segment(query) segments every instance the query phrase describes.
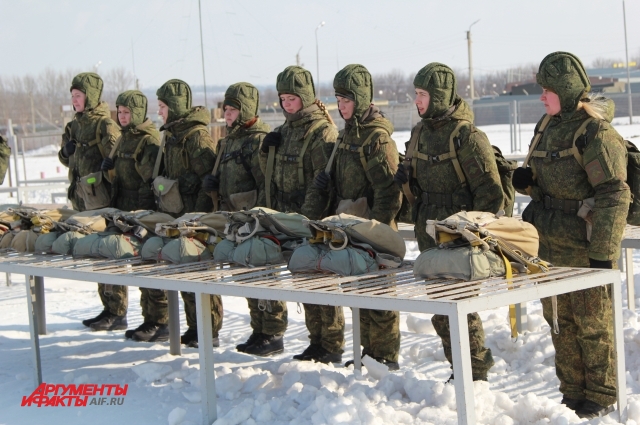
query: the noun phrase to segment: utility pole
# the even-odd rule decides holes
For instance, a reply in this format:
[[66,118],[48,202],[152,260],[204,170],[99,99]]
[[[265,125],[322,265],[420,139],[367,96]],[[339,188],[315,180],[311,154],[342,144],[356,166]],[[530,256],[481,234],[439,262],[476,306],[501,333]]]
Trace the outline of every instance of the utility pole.
[[202,68],[203,75],[204,91],[204,98],[205,108],[207,108],[207,91],[205,71],[205,63],[204,59],[203,40],[202,30],[201,15],[201,2],[202,1],[198,0],[199,14],[200,34],[201,46]]
[[302,48],[302,45],[296,54],[296,64],[297,66],[301,66],[300,60],[300,56],[299,54]]
[[319,66],[319,60],[318,41],[317,34],[318,30],[326,24],[323,20],[316,28],[315,30],[316,48],[316,57],[317,67],[316,82],[317,86],[316,93],[317,97],[320,98],[320,87]]
[[633,124],[632,100],[631,86],[630,77],[630,68],[628,52],[627,36],[626,21],[626,17],[625,0],[622,1],[623,9],[624,30],[625,34],[625,47],[627,75],[627,87],[626,89],[628,98],[629,116],[629,124]]
[[132,61],[132,66],[134,81],[136,90],[139,90],[139,83],[138,79],[136,75],[135,67],[134,48],[133,41],[131,38]]
[[470,25],[467,32],[468,50],[469,74],[470,98],[472,103],[475,96],[474,89],[473,69],[472,60],[472,46],[471,31],[471,27],[481,20],[479,19]]

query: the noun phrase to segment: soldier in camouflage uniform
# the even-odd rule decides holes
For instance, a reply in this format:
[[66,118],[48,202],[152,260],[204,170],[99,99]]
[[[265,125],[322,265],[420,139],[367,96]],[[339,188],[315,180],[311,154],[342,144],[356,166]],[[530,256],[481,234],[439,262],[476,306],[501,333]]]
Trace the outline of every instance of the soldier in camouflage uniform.
[[9,166],[9,163],[11,151],[10,147],[8,146],[8,142],[6,138],[0,135],[0,185],[3,184],[7,170]]
[[[315,90],[311,74],[306,70],[297,66],[289,66],[277,76],[277,88],[286,122],[268,135],[262,141],[260,159],[262,169],[265,175],[269,174],[268,154],[270,147],[275,147],[277,151],[272,178],[265,183],[270,189],[269,205],[276,210],[300,213],[313,220],[320,219],[328,215],[330,193],[313,186],[314,178],[325,168],[337,136],[337,130],[321,102],[315,98]],[[326,363],[341,362],[344,342],[344,317],[342,307],[324,306],[304,303],[305,313],[305,321],[310,334],[310,346],[301,354],[294,356],[296,360],[313,360]],[[282,338],[265,343],[282,345]],[[257,342],[254,346],[254,354],[262,348]]]
[[[539,256],[557,266],[567,266],[611,269],[619,255],[630,199],[629,186],[625,183],[627,172],[627,152],[622,138],[610,124],[613,114],[613,102],[607,99],[588,96],[590,83],[582,63],[576,56],[565,52],[555,52],[544,58],[540,65],[536,80],[543,89],[541,97],[550,120],[543,132],[530,162],[530,167],[517,169],[513,177],[514,188],[529,193],[533,200],[523,212],[523,220],[532,223],[538,231],[540,240]],[[564,403],[581,417],[590,418],[609,413],[616,398],[615,364],[610,285],[557,295],[557,307],[559,334],[551,333],[556,352],[555,363]],[[592,121],[586,126],[586,135],[576,140],[576,146],[583,159],[583,168],[573,155],[560,155],[561,151],[572,148],[575,134],[587,119]],[[589,241],[586,221],[576,215],[583,200],[594,197],[595,205],[588,217],[592,228]],[[553,328],[553,311],[551,299],[542,299],[544,317]],[[539,132],[542,119],[534,131]]]
[[[431,63],[420,70],[413,81],[416,91],[416,103],[422,122],[412,130],[412,138],[419,137],[413,156],[418,158],[416,169],[400,163],[395,180],[400,184],[409,183],[416,200],[412,210],[416,217],[415,231],[420,251],[437,246],[436,242],[426,233],[426,221],[444,219],[462,210],[486,211],[496,213],[504,206],[504,196],[493,150],[486,135],[473,125],[473,112],[465,101],[457,95],[455,74],[448,66],[438,63]],[[487,380],[487,373],[494,363],[490,349],[484,347],[484,332],[481,320],[477,313],[468,314],[469,338],[471,353],[473,380]],[[443,315],[433,315],[432,322],[437,333],[442,339],[446,358],[452,363],[451,343],[448,317]],[[437,158],[450,152],[450,136],[459,123],[463,123],[455,142],[458,161],[467,180],[461,184],[452,160]]]
[[[74,77],[70,90],[73,104],[76,113],[73,120],[66,125],[62,138],[61,149],[58,154],[60,162],[69,168],[69,179],[71,183],[68,192],[68,197],[71,201],[74,209],[78,211],[86,211],[85,203],[80,193],[78,180],[82,177],[100,171],[102,161],[110,152],[120,133],[118,126],[110,117],[109,105],[100,101],[103,87],[103,80],[96,73],[81,73]],[[128,292],[126,286],[116,285],[107,285],[98,283],[98,290],[104,309],[99,315],[91,319],[84,320],[83,324],[95,330],[123,330],[127,328],[126,316],[128,304]],[[104,178],[102,182],[110,191],[110,183]]]
[[[326,189],[330,186],[335,189],[337,200],[337,213],[341,212],[379,221],[395,228],[395,217],[401,206],[401,192],[392,180],[398,168],[399,156],[395,142],[391,137],[393,126],[372,103],[373,95],[373,85],[370,73],[363,65],[348,65],[335,76],[333,83],[340,113],[345,122],[345,129],[338,134],[338,145],[330,175],[323,171],[316,178],[314,183],[318,188]],[[379,310],[360,309],[361,343],[364,349],[362,355],[367,355],[386,365],[392,370],[397,370],[400,345],[399,312]],[[356,207],[357,200],[365,197],[368,211],[363,215],[361,209]],[[362,154],[358,152],[358,148],[364,148]]]
[[[165,123],[161,128],[165,132],[164,161],[164,169],[163,176],[169,179],[177,180],[183,206],[181,211],[170,214],[176,217],[192,212],[210,212],[213,207],[212,199],[202,187],[202,180],[213,168],[215,161],[214,144],[209,133],[210,113],[206,107],[192,107],[192,96],[190,87],[184,81],[173,79],[163,84],[156,92],[159,105],[159,112]],[[181,292],[188,326],[188,330],[181,336],[181,343],[197,348],[197,322],[195,293]],[[222,298],[217,295],[211,295],[212,328],[215,346],[219,346],[218,334],[223,321]]]
[[[270,127],[258,117],[259,105],[259,94],[257,88],[248,83],[241,82],[232,85],[227,89],[223,103],[224,115],[227,126],[227,136],[218,142],[218,164],[217,174],[206,176],[202,185],[206,191],[219,197],[219,210],[228,211],[236,211],[244,208],[250,209],[257,205],[265,205],[264,179],[259,160],[259,146],[266,134],[270,131]],[[268,309],[259,309],[259,300],[247,298],[250,311],[252,333],[246,342],[235,346],[238,351],[243,352],[259,340],[273,340],[274,336],[281,338],[287,328],[287,317],[286,302],[278,301],[268,301]],[[274,345],[272,351],[262,349],[259,354],[267,356],[278,353],[282,350]]]
[[[152,121],[147,118],[147,98],[141,91],[131,90],[120,94],[116,101],[118,123],[122,129],[120,141],[114,156],[105,158],[101,168],[109,178],[109,170],[113,170],[112,189],[112,206],[123,211],[148,210],[155,210],[156,206],[151,184],[153,169],[159,151],[160,135]],[[167,303],[166,293],[162,290],[141,287],[140,302],[144,321],[138,328],[125,331],[125,337],[138,341],[165,341],[169,339]]]

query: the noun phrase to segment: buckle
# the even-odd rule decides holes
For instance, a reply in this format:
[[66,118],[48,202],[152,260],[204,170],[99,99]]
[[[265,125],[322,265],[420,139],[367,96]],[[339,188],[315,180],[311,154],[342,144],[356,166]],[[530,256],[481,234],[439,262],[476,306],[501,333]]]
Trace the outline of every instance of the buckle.
[[439,157],[440,156],[432,156],[431,158],[430,156],[431,162],[436,162],[436,163],[441,161]]
[[550,152],[550,155],[549,155],[551,159],[558,159],[560,158],[559,154],[560,152],[558,151],[554,151],[556,152]]
[[543,198],[543,202],[545,210],[546,209],[551,209],[552,206],[551,197],[547,195],[546,194]]

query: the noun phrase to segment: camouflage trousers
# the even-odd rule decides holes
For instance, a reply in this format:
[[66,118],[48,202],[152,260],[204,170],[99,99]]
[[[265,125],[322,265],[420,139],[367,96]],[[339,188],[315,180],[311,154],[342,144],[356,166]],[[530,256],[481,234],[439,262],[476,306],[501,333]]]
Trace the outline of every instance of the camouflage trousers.
[[105,310],[117,316],[126,316],[128,307],[128,290],[127,286],[119,285],[113,285],[98,283],[98,292]]
[[151,322],[161,324],[168,324],[168,303],[166,291],[158,289],[144,288],[140,287],[140,293],[141,291],[140,303],[144,322]]
[[309,336],[311,344],[320,345],[329,352],[334,353],[342,353],[344,344],[344,335],[345,321],[342,307],[329,306],[310,304],[303,304],[305,311],[305,322],[310,335]]
[[[467,315],[471,359],[472,373],[474,379],[485,379],[489,370],[494,364],[492,354],[490,349],[484,347],[485,336],[481,319],[477,313],[472,313]],[[446,315],[433,315],[432,322],[437,333],[442,340],[445,356],[452,365],[452,354],[449,319]]]
[[360,309],[360,320],[361,344],[363,347],[363,353],[376,358],[381,358],[393,362],[397,362],[400,348],[400,332],[399,328],[400,320],[400,316],[399,312],[395,311]]
[[260,333],[268,335],[282,335],[286,331],[288,323],[288,312],[286,302],[273,300],[263,300],[265,304],[264,308],[261,308],[260,303],[261,300],[249,298],[247,298],[248,305],[250,312],[250,324],[254,333]]
[[[223,309],[222,300],[219,295],[211,295],[211,309],[212,337],[217,337],[222,326],[223,320]],[[183,299],[186,318],[188,327],[191,328],[197,328],[197,317],[195,293],[185,292],[180,292]]]
[[[558,306],[557,310],[558,316],[559,334],[552,333],[552,339],[556,352],[555,358],[556,374],[560,381],[560,392],[567,397],[580,400],[587,399],[606,407],[616,402],[616,379],[615,372],[616,364],[614,352],[613,325],[610,285],[576,291],[557,296]],[[551,298],[543,298],[542,302],[544,317],[553,330],[552,320],[553,314]]]

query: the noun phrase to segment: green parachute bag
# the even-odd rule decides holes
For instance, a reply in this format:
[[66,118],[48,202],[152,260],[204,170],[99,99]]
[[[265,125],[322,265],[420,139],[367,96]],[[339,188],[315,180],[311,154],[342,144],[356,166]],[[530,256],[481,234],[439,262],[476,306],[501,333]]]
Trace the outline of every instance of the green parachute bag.
[[224,239],[216,245],[213,253],[213,257],[215,261],[222,262],[231,262],[233,257],[233,252],[236,248],[236,244],[230,240]]
[[39,234],[35,232],[31,229],[27,230],[22,230],[15,235],[12,239],[10,247],[18,252],[35,252],[35,243],[38,238]]
[[221,236],[224,234],[227,221],[226,217],[218,211],[214,213],[189,213],[180,217],[164,223],[159,223],[156,225],[155,232],[158,236],[169,237],[188,236],[192,237],[197,233],[207,233],[215,237]]
[[51,249],[52,252],[57,254],[64,255],[69,255],[73,253],[74,247],[77,241],[85,237],[86,235],[80,232],[69,231],[61,234],[53,243]]
[[101,257],[99,253],[98,245],[100,241],[101,237],[98,233],[93,233],[91,234],[79,239],[77,239],[73,247],[72,254],[75,257],[92,257],[97,258]]
[[11,246],[12,241],[16,233],[12,232],[14,231],[9,231],[3,235],[1,240],[0,241],[0,249],[9,249]]
[[124,259],[138,256],[143,245],[139,238],[133,235],[113,234],[106,235],[99,235],[97,246],[97,255],[109,259]]
[[42,210],[37,210],[32,212],[28,215],[34,230],[39,233],[44,234],[59,228],[59,223],[63,222],[79,212],[65,207],[60,209]]
[[248,267],[257,267],[267,265],[279,264],[285,262],[279,242],[275,237],[265,237],[255,236],[238,243],[232,253],[231,261]]
[[34,252],[39,253],[46,253],[48,254],[53,253],[53,245],[58,238],[60,237],[61,233],[54,231],[50,231],[50,232],[42,234],[36,240]]
[[174,218],[166,213],[151,211],[153,210],[140,210],[131,212],[118,211],[113,213],[105,213],[104,217],[115,225],[123,233],[130,233],[140,238],[154,235],[156,227],[159,224],[171,222]]
[[160,259],[176,264],[182,264],[208,260],[212,257],[211,251],[202,243],[196,238],[183,236],[172,240],[163,247],[160,254]]
[[349,246],[339,250],[334,250],[325,244],[306,244],[294,250],[293,254],[288,263],[288,270],[292,272],[328,272],[337,274],[341,276],[349,276],[360,275],[369,272],[378,270],[379,267],[373,253],[357,248]]
[[140,255],[143,260],[152,260],[157,261],[161,260],[161,253],[162,249],[171,239],[167,238],[163,238],[158,236],[154,236],[145,241],[140,251]]
[[105,215],[113,214],[119,212],[120,210],[113,208],[103,208],[95,210],[85,211],[73,215],[60,224],[60,227],[66,231],[79,231],[86,234],[105,231],[108,223]]
[[479,280],[485,280],[491,277],[502,276],[506,274],[505,262],[499,255],[490,250],[484,250],[480,247],[468,245],[441,249],[437,247],[428,249],[422,252],[414,262],[414,273],[416,277],[433,279],[442,278],[460,279],[468,282]]

